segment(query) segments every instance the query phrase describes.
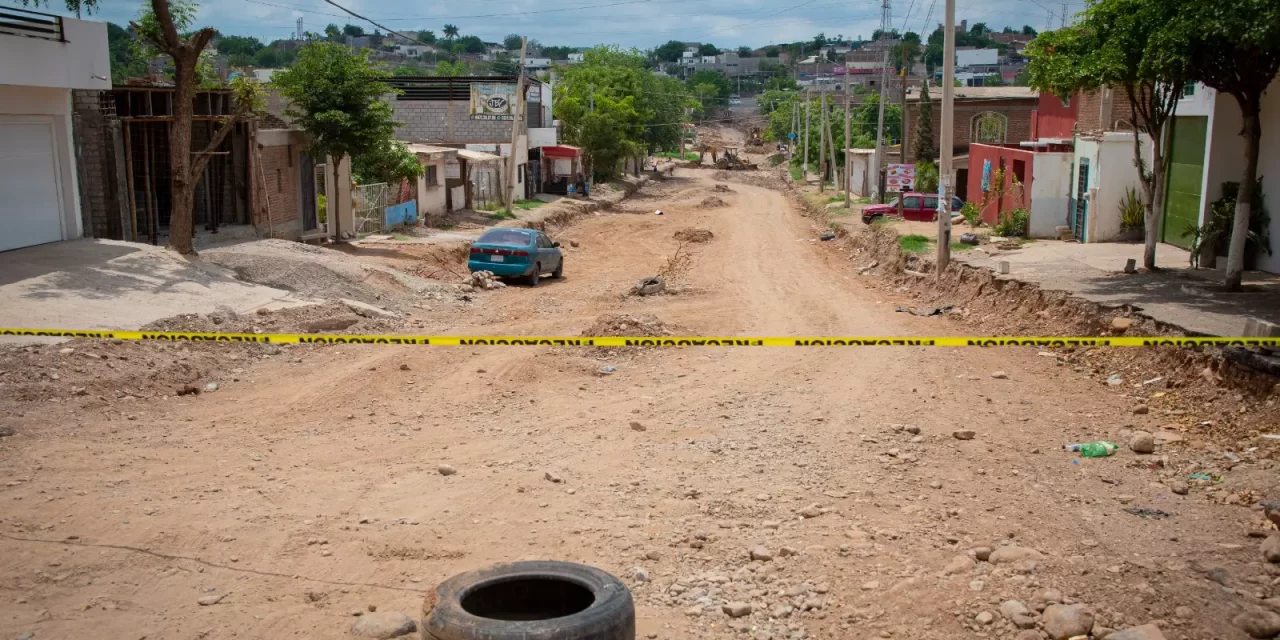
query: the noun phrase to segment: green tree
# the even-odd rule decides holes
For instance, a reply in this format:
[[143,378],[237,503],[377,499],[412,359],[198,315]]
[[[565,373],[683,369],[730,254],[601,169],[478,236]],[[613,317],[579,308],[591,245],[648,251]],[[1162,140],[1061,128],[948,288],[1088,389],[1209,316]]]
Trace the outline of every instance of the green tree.
[[463,76],[467,75],[467,68],[465,63],[461,61],[453,62],[443,60],[436,63],[434,70],[434,75],[444,77],[448,77]]
[[[1170,25],[1179,4],[1165,0],[1098,0],[1087,8],[1079,24],[1040,34],[1028,47],[1031,87],[1066,98],[1075,92],[1115,87],[1123,91],[1134,113],[1134,154],[1144,194],[1146,232],[1143,263],[1148,270],[1156,269],[1158,217],[1163,211],[1167,166],[1163,140],[1166,126],[1174,117],[1184,84],[1190,79],[1192,71],[1185,51],[1172,44]],[[1148,170],[1144,157],[1141,133],[1146,133],[1152,142],[1152,162]]]
[[819,33],[814,37],[812,41],[812,45],[815,51],[825,46],[828,42],[828,40],[823,33]]
[[1262,97],[1280,70],[1280,4],[1272,0],[1238,0],[1228,3],[1199,0],[1185,0],[1179,3],[1177,16],[1166,29],[1155,35],[1153,45],[1173,58],[1186,53],[1192,78],[1234,98],[1242,114],[1245,165],[1236,202],[1225,279],[1226,289],[1240,291],[1244,265],[1244,256],[1254,205],[1260,201],[1257,175],[1262,132],[1260,113]]
[[255,53],[252,58],[254,66],[263,67],[275,67],[279,65],[279,57],[275,49],[271,48],[262,48]]
[[752,48],[747,46],[741,46],[737,49],[737,53],[740,58],[749,58],[753,56],[754,52]]
[[451,41],[459,35],[459,30],[457,26],[452,24],[445,24],[443,28],[443,32],[445,36],[446,40]]
[[719,48],[711,44],[700,44],[698,50],[698,55],[703,56],[713,56],[717,55],[721,52]]
[[391,72],[393,76],[401,77],[416,76],[423,75],[420,69],[414,66],[406,65],[398,65]]
[[503,45],[507,51],[518,51],[521,47],[524,41],[522,36],[518,34],[508,34],[503,41]]
[[798,85],[794,77],[790,75],[778,74],[770,78],[764,85],[765,90],[786,91],[794,91],[798,90]]
[[677,80],[652,74],[645,66],[647,58],[638,51],[602,46],[585,51],[583,63],[566,66],[562,80],[555,85],[555,117],[563,122],[565,141],[583,147],[588,168],[598,177],[604,179],[616,176],[623,159],[639,156],[647,151],[671,151],[679,145],[681,127],[685,120],[685,109],[697,103],[683,96],[689,92]]
[[671,63],[679,61],[682,57],[686,47],[684,43],[676,40],[671,40],[653,50],[652,55],[658,61]]
[[[375,153],[386,148],[394,133],[393,109],[382,97],[392,91],[382,81],[389,75],[373,66],[366,51],[354,52],[337,43],[313,42],[301,48],[294,66],[273,76],[273,84],[281,95],[291,102],[285,113],[310,136],[309,151],[315,157],[331,156],[334,166],[340,166],[344,159]],[[342,230],[335,226],[335,233],[340,239]]]
[[579,50],[575,47],[565,46],[545,46],[541,48],[541,56],[554,60],[567,60],[570,53],[575,53]]
[[257,38],[249,36],[241,36],[229,35],[227,36],[219,36],[217,45],[217,49],[220,54],[229,56],[236,55],[242,55],[251,56],[264,46]]
[[780,49],[776,46],[771,45],[765,47],[764,50],[765,56],[769,58],[778,58],[780,55]]
[[123,84],[130,78],[147,76],[148,71],[146,60],[136,54],[137,48],[134,43],[134,37],[124,28],[113,23],[108,23],[108,36],[110,63],[112,74],[112,82],[116,84]]
[[343,35],[353,37],[361,37],[366,34],[361,26],[348,23],[344,25],[342,29]]
[[324,31],[325,37],[331,40],[336,41],[342,38],[343,34],[341,29],[337,24],[331,23],[325,27]]
[[405,144],[389,137],[380,141],[379,145],[373,148],[352,156],[352,177],[359,184],[379,183],[398,184],[402,180],[412,180],[424,174],[424,169],[414,153],[410,153]]
[[[707,69],[697,71],[686,80],[687,87],[700,99],[704,107],[710,106],[714,107],[727,105],[729,97],[733,94],[734,86],[732,82],[721,73]],[[698,88],[706,88],[702,85],[710,85],[710,89],[700,93]]]
[[918,106],[917,126],[912,143],[913,154],[917,161],[937,161],[939,154],[939,148],[934,138],[932,119],[932,102],[929,92],[927,79],[922,88]]
[[987,25],[983,22],[979,22],[969,27],[968,32],[973,35],[982,35],[987,34],[991,32]]
[[482,39],[477,36],[469,35],[456,39],[455,46],[460,48],[460,53],[477,54],[481,54],[486,52],[487,48]]
[[1021,30],[1021,34],[1023,35],[1034,36],[1032,37],[1039,35],[1036,29],[1029,25],[1024,25]]
[[427,30],[422,30],[417,35],[417,41],[426,45],[434,45],[437,41],[436,35],[433,31]]

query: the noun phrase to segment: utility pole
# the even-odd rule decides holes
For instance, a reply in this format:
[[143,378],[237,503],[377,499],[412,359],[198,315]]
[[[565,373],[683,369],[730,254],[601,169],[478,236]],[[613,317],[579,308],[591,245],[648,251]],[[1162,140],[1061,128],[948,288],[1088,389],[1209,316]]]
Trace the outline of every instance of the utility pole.
[[811,99],[809,94],[808,87],[806,87],[805,94],[806,105],[805,112],[803,171],[805,184],[807,183],[809,168],[809,134],[811,122]]
[[956,0],[945,0],[945,14],[942,91],[942,106],[939,145],[939,156],[940,160],[938,190],[937,235],[936,276],[940,280],[949,263],[951,235],[951,209],[953,150],[955,61],[955,20]]
[[798,140],[798,135],[799,105],[793,101],[793,111],[790,130],[794,135],[794,137],[788,137],[788,161],[790,162],[794,156],[795,145]]
[[908,74],[908,59],[906,53],[905,38],[902,45],[902,70],[899,75],[900,81],[900,93],[901,135],[899,161],[902,164],[906,164],[907,152],[907,140],[906,136],[907,128],[906,103],[906,86]]
[[507,166],[507,187],[505,191],[505,205],[508,212],[512,210],[515,198],[517,163],[517,152],[520,126],[523,116],[524,107],[523,94],[523,72],[527,47],[527,38],[522,38],[520,61],[517,72],[513,105],[513,113],[511,143]]
[[1061,27],[1064,28],[1067,26],[1067,3],[1062,3]]
[[890,0],[882,0],[882,16],[879,41],[884,49],[884,56],[882,65],[879,98],[879,108],[876,145],[873,164],[874,172],[874,191],[877,203],[884,203],[884,195],[880,185],[880,172],[884,157],[884,145],[885,93],[888,75],[889,54],[888,37],[891,26],[890,11]]
[[825,131],[825,126],[827,118],[826,99],[826,89],[824,84],[820,88],[820,111],[819,126],[820,132],[819,149],[819,184],[820,192],[825,192],[826,166],[826,161],[825,146],[826,142]]
[[[594,100],[594,83],[589,83],[589,108],[590,112],[594,112],[595,101]],[[522,58],[523,61],[523,55]]]
[[851,101],[849,76],[846,58],[846,70],[844,76],[844,139],[842,152],[844,161],[844,174],[842,180],[842,190],[844,198],[845,209],[851,209],[850,187],[851,179],[851,164],[849,156],[849,148],[851,144]]

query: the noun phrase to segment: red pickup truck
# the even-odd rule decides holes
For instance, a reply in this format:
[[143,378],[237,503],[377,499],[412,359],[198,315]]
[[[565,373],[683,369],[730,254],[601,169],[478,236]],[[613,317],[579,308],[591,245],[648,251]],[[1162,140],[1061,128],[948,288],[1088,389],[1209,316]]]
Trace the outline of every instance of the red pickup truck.
[[[912,192],[905,194],[902,205],[902,217],[907,220],[916,221],[935,221],[938,203],[938,195]],[[868,205],[862,211],[862,221],[866,224],[870,224],[877,218],[884,216],[899,216],[899,210],[898,197],[885,204]],[[957,213],[963,206],[963,201],[957,197],[953,197],[951,211]]]

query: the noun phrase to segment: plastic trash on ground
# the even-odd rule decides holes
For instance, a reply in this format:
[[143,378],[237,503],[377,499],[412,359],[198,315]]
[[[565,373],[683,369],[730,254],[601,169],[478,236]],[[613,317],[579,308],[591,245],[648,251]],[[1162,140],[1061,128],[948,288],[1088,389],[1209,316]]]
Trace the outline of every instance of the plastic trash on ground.
[[1064,449],[1068,451],[1079,452],[1082,457],[1107,457],[1113,455],[1119,447],[1115,443],[1108,441],[1096,441],[1095,442],[1068,444],[1064,445]]

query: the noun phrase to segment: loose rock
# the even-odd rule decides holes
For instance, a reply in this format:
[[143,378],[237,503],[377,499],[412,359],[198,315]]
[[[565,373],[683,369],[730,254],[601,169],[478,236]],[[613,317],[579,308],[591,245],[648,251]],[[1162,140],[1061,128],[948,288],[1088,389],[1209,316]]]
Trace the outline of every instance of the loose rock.
[[993,564],[1012,564],[1024,560],[1038,560],[1043,557],[1041,553],[1034,549],[1027,547],[1007,546],[998,548],[991,553],[988,560]]
[[1262,543],[1261,548],[1264,557],[1268,562],[1275,563],[1280,563],[1280,533],[1273,533]]
[[1108,636],[1106,640],[1165,640],[1165,637],[1159,627],[1153,624],[1147,624],[1138,627],[1134,627],[1113,633]]
[[1187,482],[1178,480],[1170,483],[1170,488],[1173,493],[1179,495],[1189,495],[1190,486]]
[[1135,453],[1144,454],[1149,454],[1154,452],[1154,439],[1151,433],[1143,431],[1137,431],[1132,436],[1129,442],[1130,449]]
[[200,606],[209,606],[217,604],[225,598],[229,594],[223,593],[221,594],[201,596],[197,601]]
[[646,427],[638,421],[630,421],[630,428],[634,431],[642,432],[646,431]]
[[417,625],[410,616],[397,612],[379,612],[362,615],[352,626],[350,631],[352,635],[383,640],[404,636],[412,633],[417,630]]
[[553,483],[562,483],[563,479],[555,473],[549,471],[544,474],[545,479]]
[[6,426],[0,426],[0,437],[6,437],[15,435],[15,431],[12,427]]
[[440,464],[437,468],[438,474],[445,476],[449,476],[453,475],[457,473],[456,468],[450,465],[446,464]]
[[1046,608],[1043,615],[1043,621],[1044,629],[1052,640],[1065,640],[1078,636],[1088,636],[1094,624],[1094,617],[1092,613],[1085,605],[1077,604],[1073,605],[1053,605]]
[[955,556],[944,568],[941,573],[942,576],[949,576],[969,572],[974,566],[974,561],[967,556]]
[[1005,371],[995,371],[990,374],[990,376],[995,379],[1007,379],[1008,375]]
[[650,581],[650,575],[648,571],[641,567],[634,567],[631,571],[632,579],[638,583],[646,583]]
[[953,431],[953,437],[959,440],[972,440],[976,435],[976,431],[969,429],[961,429]]
[[752,605],[748,603],[735,601],[736,602],[730,602],[722,606],[722,611],[732,618],[737,618],[749,615],[752,611]]
[[773,559],[773,553],[764,546],[756,546],[750,550],[750,556],[752,560],[769,561]]

